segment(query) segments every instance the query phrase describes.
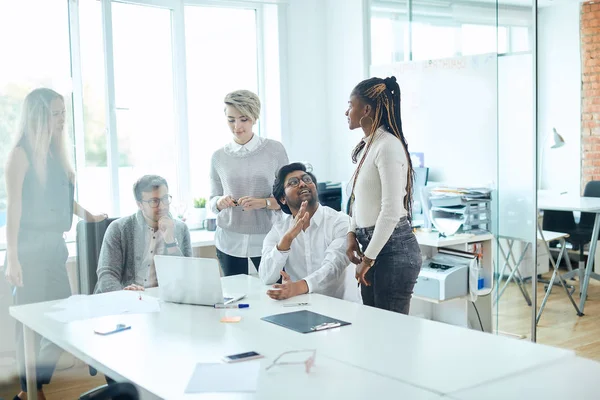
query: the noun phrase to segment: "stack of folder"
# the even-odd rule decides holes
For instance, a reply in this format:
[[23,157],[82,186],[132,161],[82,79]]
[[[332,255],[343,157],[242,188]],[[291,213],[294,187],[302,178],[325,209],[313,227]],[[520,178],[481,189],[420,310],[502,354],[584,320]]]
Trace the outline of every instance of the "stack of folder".
[[[429,201],[431,205],[430,212],[432,221],[435,226],[440,226],[447,225],[455,227],[450,234],[456,233],[459,229],[465,233],[475,233],[475,231],[491,231],[491,190],[487,188],[461,188],[439,187],[430,189]],[[455,222],[455,224],[445,224],[446,221]]]

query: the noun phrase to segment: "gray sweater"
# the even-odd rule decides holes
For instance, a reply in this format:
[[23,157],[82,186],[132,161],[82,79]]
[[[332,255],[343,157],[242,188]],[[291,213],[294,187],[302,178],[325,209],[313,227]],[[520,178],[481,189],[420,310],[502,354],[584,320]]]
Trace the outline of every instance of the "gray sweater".
[[[213,155],[211,161],[211,199],[217,196],[230,195],[236,200],[244,196],[249,196],[259,198],[267,198],[271,196],[276,173],[280,168],[288,163],[287,153],[281,143],[270,139],[265,139],[256,149],[249,153],[235,152],[229,151],[227,146],[216,151]],[[265,208],[247,211],[243,211],[242,207],[230,207],[218,212],[217,223],[220,228],[243,234],[266,234],[270,231],[272,224],[271,219],[273,211]]]
[[[104,237],[100,254],[97,271],[98,279],[94,293],[100,293],[121,290],[125,287],[135,283],[136,272],[143,268],[142,263],[144,259],[146,246],[146,231],[148,227],[142,214],[140,210],[136,214],[118,219],[109,225]],[[175,220],[175,236],[180,251],[170,255],[192,257],[192,250],[189,231],[186,225],[179,220]]]

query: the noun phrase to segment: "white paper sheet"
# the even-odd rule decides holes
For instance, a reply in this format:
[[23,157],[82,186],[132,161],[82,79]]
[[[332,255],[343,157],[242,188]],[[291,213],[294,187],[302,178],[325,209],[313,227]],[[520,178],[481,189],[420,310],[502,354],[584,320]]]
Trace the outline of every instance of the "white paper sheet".
[[128,313],[143,313],[156,312],[160,311],[158,299],[150,296],[144,295],[143,292],[123,291],[97,295],[78,295],[72,296],[56,304],[54,307],[56,311],[46,313],[47,316],[60,322],[66,323],[78,320]]
[[237,392],[256,393],[260,369],[260,360],[228,364],[224,363],[216,363],[212,364],[206,363],[201,363],[197,364],[185,392],[188,393],[230,393]]

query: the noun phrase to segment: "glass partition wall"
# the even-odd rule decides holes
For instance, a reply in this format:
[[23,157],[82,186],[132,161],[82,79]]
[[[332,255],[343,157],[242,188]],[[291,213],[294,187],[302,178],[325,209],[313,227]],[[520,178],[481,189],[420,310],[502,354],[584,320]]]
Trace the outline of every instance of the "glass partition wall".
[[[403,126],[410,150],[428,172],[425,194],[438,187],[463,188],[486,188],[491,194],[487,224],[469,226],[463,223],[461,237],[468,243],[470,237],[483,239],[483,262],[490,273],[483,273],[484,290],[479,291],[462,303],[455,301],[439,307],[439,314],[452,313],[451,309],[467,307],[467,324],[469,328],[536,340],[535,316],[538,308],[536,270],[537,266],[536,225],[537,144],[536,55],[536,2],[515,0],[485,1],[371,0],[370,7],[371,76],[394,74],[398,79],[402,92]],[[424,231],[432,227],[428,220],[433,218],[429,206],[434,204],[422,197],[424,212],[422,216]],[[485,231],[491,233],[489,242],[486,238]]]

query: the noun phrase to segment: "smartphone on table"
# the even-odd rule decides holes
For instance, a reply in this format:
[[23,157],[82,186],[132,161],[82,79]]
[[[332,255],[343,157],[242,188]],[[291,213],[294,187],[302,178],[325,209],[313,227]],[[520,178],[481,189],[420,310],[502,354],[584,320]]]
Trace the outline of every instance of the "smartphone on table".
[[130,325],[121,324],[118,324],[114,325],[109,325],[97,328],[93,331],[97,334],[102,335],[107,335],[119,332],[126,330],[131,329]]
[[223,361],[228,363],[232,363],[251,360],[262,358],[263,358],[263,355],[253,351],[249,352],[248,352],[231,355],[223,357]]

